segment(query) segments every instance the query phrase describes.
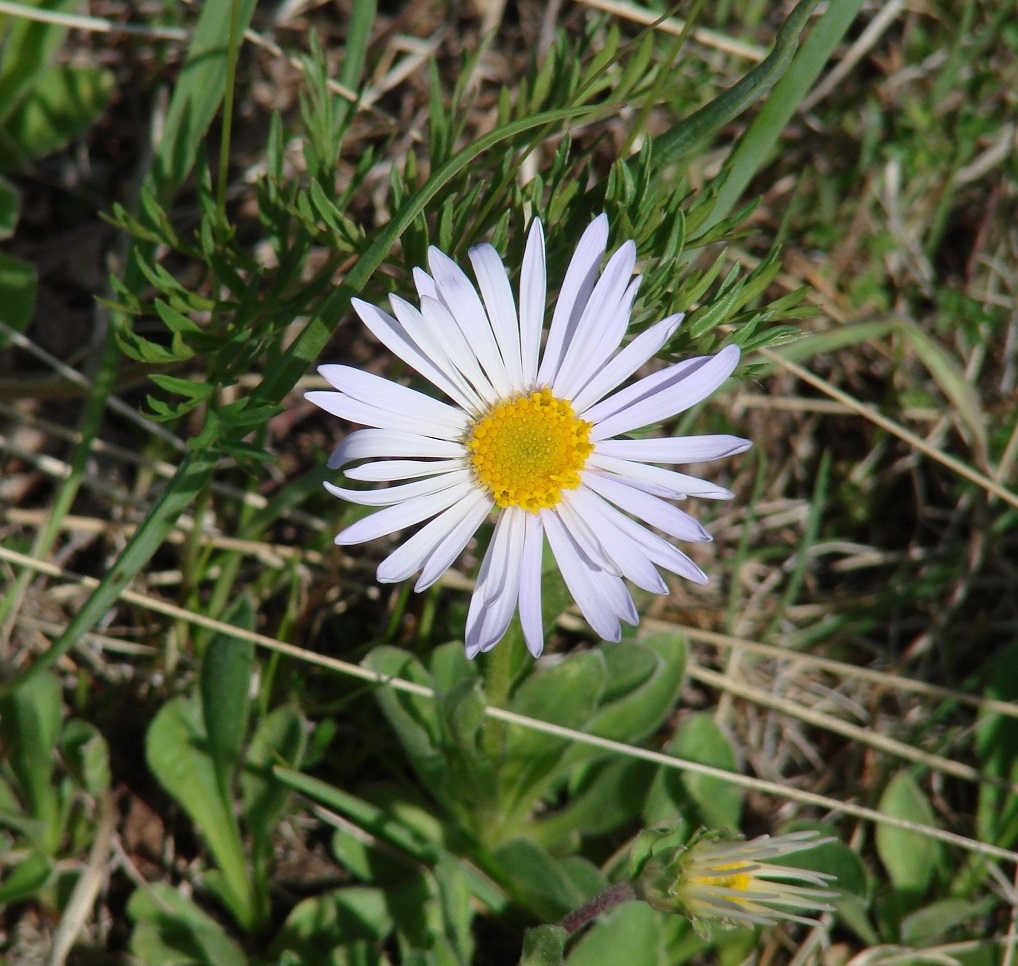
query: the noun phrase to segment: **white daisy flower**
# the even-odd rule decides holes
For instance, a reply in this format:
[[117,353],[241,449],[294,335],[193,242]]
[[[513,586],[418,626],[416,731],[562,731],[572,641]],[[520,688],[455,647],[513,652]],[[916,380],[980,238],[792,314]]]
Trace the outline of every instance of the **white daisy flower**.
[[656,908],[683,912],[695,921],[718,921],[730,925],[774,925],[779,918],[815,926],[817,920],[797,914],[796,909],[832,911],[830,901],[840,894],[826,887],[836,879],[832,875],[811,870],[775,864],[771,860],[833,841],[831,837],[821,838],[816,831],[799,831],[774,837],[763,835],[748,841],[726,839],[708,835],[697,836],[663,867],[652,858],[643,871],[637,892]]
[[622,621],[635,625],[639,618],[623,578],[653,593],[668,593],[659,568],[705,584],[704,571],[654,530],[683,541],[708,541],[711,537],[693,517],[666,501],[692,496],[729,499],[728,489],[654,464],[701,462],[745,451],[750,441],[725,435],[627,440],[625,434],[673,417],[704,399],[727,379],[739,361],[739,348],[729,345],[716,355],[685,360],[619,389],[625,381],[660,351],[682,320],[681,313],[658,322],[621,347],[638,287],[635,243],[627,240],[598,272],[607,246],[608,219],[602,214],[585,231],[566,271],[542,353],[547,284],[543,227],[535,219],[527,240],[520,279],[519,310],[504,266],[493,246],[484,243],[468,252],[478,286],[445,254],[431,247],[428,273],[414,269],[420,309],[392,294],[392,315],[359,299],[352,302],[359,317],[382,343],[452,400],[447,403],[380,377],[341,365],[322,365],[318,371],[337,391],[311,391],[306,398],[337,417],[370,427],[351,433],[332,454],[328,465],[359,481],[402,482],[369,492],[325,484],[337,497],[363,505],[385,507],[341,531],[336,544],[358,544],[428,521],[378,565],[379,582],[400,582],[420,571],[415,590],[428,588],[452,565],[489,513],[497,513],[493,536],[482,563],[467,616],[466,647],[469,657],[493,647],[504,635],[518,607],[526,646],[535,657],[543,650],[541,595],[542,548],[546,536],[567,586],[591,628],[605,640],[619,641]]

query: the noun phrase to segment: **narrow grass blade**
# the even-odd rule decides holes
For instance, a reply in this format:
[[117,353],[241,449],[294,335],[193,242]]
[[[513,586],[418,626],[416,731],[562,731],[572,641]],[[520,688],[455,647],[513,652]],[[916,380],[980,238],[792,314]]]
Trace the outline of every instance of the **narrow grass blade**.
[[[163,135],[157,149],[151,174],[158,199],[165,206],[192,170],[202,141],[222,102],[227,83],[232,3],[215,2],[205,4],[196,26],[187,58],[169,104]],[[255,6],[255,0],[242,0],[240,11],[240,26],[243,31],[249,25]]]
[[[765,59],[725,92],[668,131],[658,136],[653,143],[655,165],[659,170],[681,158],[710,137],[767,93],[786,72],[798,46],[800,33],[819,0],[800,0],[779,29],[773,48]],[[716,215],[716,221],[724,215]]]
[[90,630],[116,601],[120,593],[139,570],[153,555],[180,517],[210,481],[216,461],[216,455],[207,451],[190,453],[184,460],[175,476],[152,507],[119,557],[51,648],[43,655],[21,676],[4,684],[0,693],[7,693],[50,667],[74,645],[81,635]]
[[[769,159],[781,133],[829,60],[834,50],[857,15],[863,0],[834,0],[826,8],[801,49],[780,76],[770,95],[726,162],[720,176],[721,184],[716,205],[704,228],[709,228],[729,214],[738,202],[750,181]],[[782,33],[804,4],[800,4],[782,27]],[[799,35],[797,30],[789,43],[794,43]],[[771,58],[778,52],[777,42]],[[787,57],[795,52],[793,46]]]

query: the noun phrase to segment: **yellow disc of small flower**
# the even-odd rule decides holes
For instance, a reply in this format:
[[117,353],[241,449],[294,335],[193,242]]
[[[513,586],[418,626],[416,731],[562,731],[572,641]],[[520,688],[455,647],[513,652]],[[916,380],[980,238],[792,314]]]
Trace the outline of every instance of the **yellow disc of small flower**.
[[558,505],[563,490],[576,489],[580,484],[580,473],[593,449],[589,437],[592,424],[577,417],[568,401],[554,397],[548,387],[499,403],[473,424],[465,443],[476,478],[501,508],[520,507],[531,512]]
[[729,889],[736,893],[745,893],[741,896],[734,894],[727,896],[730,900],[743,904],[751,897],[754,887],[753,870],[757,867],[752,865],[748,866],[744,863],[730,863],[707,868],[701,872],[692,872],[687,875],[689,883],[695,886],[709,886],[716,889]]

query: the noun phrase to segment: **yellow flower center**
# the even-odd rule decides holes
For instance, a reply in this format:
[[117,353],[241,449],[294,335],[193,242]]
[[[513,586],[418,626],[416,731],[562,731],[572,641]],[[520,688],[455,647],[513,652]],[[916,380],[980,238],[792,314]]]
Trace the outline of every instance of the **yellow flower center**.
[[580,485],[580,473],[593,449],[589,436],[592,423],[577,418],[569,401],[555,398],[547,387],[497,404],[472,426],[465,443],[476,479],[502,508],[517,506],[532,512],[560,503],[562,490],[575,489]]
[[[745,903],[752,891],[753,875],[751,871],[740,871],[725,875],[692,875],[690,878],[699,885],[717,888],[723,888],[746,894],[746,897],[740,896],[728,896],[730,900],[741,903]],[[741,863],[731,863],[712,867],[710,871],[715,873],[733,869],[745,869],[745,865]]]

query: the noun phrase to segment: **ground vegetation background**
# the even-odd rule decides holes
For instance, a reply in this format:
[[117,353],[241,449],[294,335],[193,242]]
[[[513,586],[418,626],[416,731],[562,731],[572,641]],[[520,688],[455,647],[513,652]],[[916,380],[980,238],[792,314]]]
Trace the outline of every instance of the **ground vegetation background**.
[[[1018,16],[1006,2],[831,2],[803,19],[803,43],[783,79],[701,130],[678,126],[762,63],[794,6],[753,2],[666,6],[625,2],[144,4],[99,0],[0,7],[0,953],[11,963],[516,963],[527,928],[558,919],[616,875],[639,828],[674,817],[752,835],[813,826],[840,839],[815,861],[838,877],[843,896],[817,926],[697,933],[684,918],[623,906],[570,946],[567,963],[1005,963],[1014,955],[1018,819],[1018,495],[1018,94]],[[548,577],[546,654],[536,669],[517,638],[499,682],[486,659],[467,665],[460,642],[478,548],[425,595],[374,582],[387,542],[337,549],[331,538],[354,513],[323,491],[327,455],[348,429],[303,400],[317,362],[340,361],[409,380],[355,319],[348,299],[408,290],[429,241],[463,261],[468,245],[490,239],[517,268],[529,217],[544,217],[552,278],[558,278],[584,224],[602,208],[612,219],[612,245],[636,236],[651,281],[633,316],[638,326],[664,316],[664,304],[700,311],[672,351],[707,351],[734,337],[746,350],[738,378],[674,429],[746,435],[755,446],[714,473],[737,497],[694,509],[716,539],[690,551],[712,582],[638,600],[644,620],[616,650],[595,640]],[[555,735],[485,716],[487,704],[572,730]],[[699,762],[735,777],[666,767],[662,756]],[[583,745],[583,733],[621,743],[630,751]],[[410,681],[424,692],[378,685],[380,676]]]

